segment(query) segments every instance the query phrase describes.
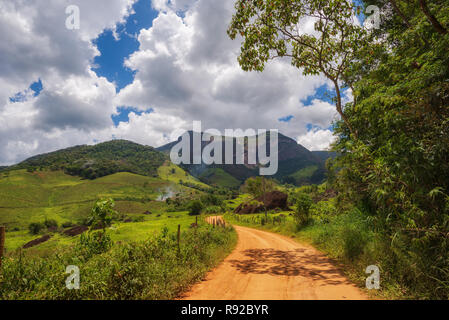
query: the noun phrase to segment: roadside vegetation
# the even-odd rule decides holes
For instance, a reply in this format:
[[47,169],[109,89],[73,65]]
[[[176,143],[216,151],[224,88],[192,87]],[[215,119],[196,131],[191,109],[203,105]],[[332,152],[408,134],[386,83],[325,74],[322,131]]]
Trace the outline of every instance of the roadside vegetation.
[[[355,266],[373,264],[380,265],[384,287],[402,297],[449,299],[449,50],[449,8],[446,1],[336,1],[314,0],[292,1],[255,1],[237,0],[228,32],[231,39],[242,37],[241,51],[238,60],[243,70],[262,72],[269,61],[276,58],[284,58],[305,75],[323,75],[332,83],[331,98],[340,117],[332,126],[336,140],[332,147],[336,157],[334,161],[329,161],[327,183],[334,196],[329,200],[315,200],[307,211],[308,198],[302,195],[295,196],[300,203],[296,208],[290,230],[308,236],[321,247]],[[353,18],[355,13],[364,15],[373,4],[382,12],[373,26],[373,15],[366,19],[371,25],[355,24]],[[314,19],[314,32],[307,33],[297,27],[306,19]]]
[[[20,249],[10,251],[4,259],[0,272],[0,299],[173,299],[186,290],[227,255],[236,244],[236,234],[232,227],[214,227],[205,223],[202,218],[194,220],[190,217],[190,225],[181,227],[179,235],[166,226],[156,231],[152,228],[144,228],[147,235],[139,234],[136,240],[116,241],[117,235],[115,224],[118,214],[114,209],[114,202],[110,198],[96,202],[90,216],[90,230],[81,234],[65,246],[58,246],[47,252],[38,254],[34,250]],[[81,280],[79,290],[69,290],[66,286],[66,268],[71,265],[79,267]],[[135,229],[131,227],[133,234]]]
[[[380,230],[373,223],[373,217],[367,212],[342,198],[327,182],[326,184],[284,188],[283,191],[288,194],[288,201],[290,210],[270,210],[267,218],[263,212],[252,214],[236,214],[231,211],[224,215],[225,219],[230,223],[264,230],[279,233],[302,242],[310,243],[336,261],[354,283],[364,289],[367,275],[365,271],[368,266],[375,265],[380,268],[381,284],[380,290],[372,290],[368,291],[373,297],[391,299],[445,299],[449,294],[449,288],[443,285],[431,287],[428,277],[430,272],[418,269],[415,259],[418,257],[405,254],[407,250],[399,239],[393,242]],[[243,194],[236,199],[227,201],[229,208],[236,208],[239,204],[251,201],[254,196],[247,194]]]

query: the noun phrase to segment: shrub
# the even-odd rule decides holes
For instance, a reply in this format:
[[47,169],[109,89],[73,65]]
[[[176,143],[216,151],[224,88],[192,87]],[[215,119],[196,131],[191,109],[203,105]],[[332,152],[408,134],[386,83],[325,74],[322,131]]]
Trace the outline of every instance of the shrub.
[[198,200],[194,200],[190,202],[188,206],[189,214],[190,215],[198,215],[200,214],[202,209],[203,209],[203,204]]
[[76,246],[75,249],[81,256],[87,259],[96,254],[100,254],[108,251],[112,247],[113,243],[109,235],[105,233],[101,232],[94,232],[90,233],[82,233],[80,237],[79,241]]
[[218,206],[222,205],[223,202],[221,198],[215,195],[211,194],[208,194],[201,197],[201,202],[206,206]]
[[301,192],[297,194],[296,199],[296,204],[295,208],[294,217],[296,224],[297,228],[299,228],[303,226],[309,222],[310,214],[310,208],[312,204],[312,200],[310,196],[305,193]]
[[117,212],[113,209],[115,204],[113,199],[108,199],[102,200],[97,201],[92,209],[91,216],[90,214],[89,220],[91,227],[100,226],[103,228],[103,232],[105,232],[105,228],[111,224],[113,217],[117,216]]
[[342,237],[344,242],[344,254],[346,258],[352,261],[359,257],[363,253],[367,240],[364,234],[359,230],[352,228],[344,228],[342,233]]
[[34,235],[39,234],[39,232],[45,228],[45,225],[41,223],[37,222],[35,223],[30,223],[28,227],[30,233]]
[[334,203],[334,199],[329,199],[331,200],[324,200],[312,205],[310,209],[310,213],[314,220],[315,221],[321,223],[329,223],[332,216],[336,215],[337,214],[337,210]]
[[52,219],[46,219],[44,222],[45,227],[48,228],[54,227],[58,227],[58,224],[56,220]]

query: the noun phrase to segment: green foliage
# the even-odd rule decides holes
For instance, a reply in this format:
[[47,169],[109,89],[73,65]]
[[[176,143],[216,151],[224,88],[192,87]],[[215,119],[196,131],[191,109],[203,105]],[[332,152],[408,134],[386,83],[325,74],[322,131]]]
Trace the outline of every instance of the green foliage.
[[44,224],[46,228],[58,227],[58,222],[56,220],[52,219],[46,219],[43,224]]
[[[110,300],[137,299],[150,300],[173,299],[203,277],[206,272],[224,258],[236,244],[236,234],[232,228],[215,228],[202,224],[199,228],[189,229],[181,233],[180,252],[178,248],[175,233],[171,233],[167,230],[152,237],[145,241],[110,245],[101,231],[84,237],[73,249],[58,250],[44,259],[33,256],[20,251],[4,259],[0,279],[0,300],[21,299],[70,300],[95,300],[99,299]],[[67,265],[76,265],[81,269],[80,290],[69,290],[64,286],[67,276],[65,272]],[[99,247],[97,237],[103,238],[105,246]]]
[[215,214],[224,212],[223,207],[219,206],[206,206],[202,211],[202,213],[207,214]]
[[353,261],[361,255],[367,243],[367,239],[364,236],[363,231],[353,228],[345,227],[342,233],[342,237],[344,244],[344,256],[349,260]]
[[[235,5],[236,11],[229,26],[228,34],[232,40],[239,35],[244,38],[238,60],[243,70],[248,71],[254,70],[263,71],[266,63],[270,60],[277,57],[285,57],[291,59],[291,64],[300,69],[304,75],[324,75],[333,83],[335,90],[336,109],[352,131],[343,110],[340,88],[350,85],[351,79],[348,75],[348,71],[353,63],[358,60],[360,51],[371,43],[371,38],[364,28],[353,22],[354,6],[353,2],[341,0],[334,1],[320,0],[238,0]],[[305,19],[314,19],[314,32],[304,32],[297,26]]]
[[113,243],[109,235],[102,232],[94,232],[84,233],[80,235],[79,241],[76,246],[75,249],[79,256],[86,260],[96,254],[100,254],[108,251],[112,247]]
[[[354,103],[346,104],[345,113],[358,138],[348,135],[350,129],[345,122],[337,122],[336,131],[338,138],[335,148],[339,155],[332,163],[335,171],[330,174],[330,180],[339,193],[337,204],[341,208],[354,202],[361,211],[370,214],[373,229],[387,242],[390,259],[409,272],[409,276],[404,275],[403,271],[395,270],[399,282],[432,297],[447,299],[449,295],[449,258],[449,205],[449,84],[448,53],[449,39],[447,33],[441,33],[426,13],[423,6],[416,2],[398,1],[398,7],[384,17],[380,28],[374,31],[378,39],[364,52],[360,52],[360,62],[351,66],[350,75],[353,80]],[[427,2],[434,19],[445,29],[448,25],[449,8],[445,2]],[[414,266],[411,271],[407,264]]]
[[92,146],[83,145],[69,148],[46,154],[40,155],[30,158],[15,166],[10,169],[21,169],[25,168],[30,172],[35,172],[37,167],[54,170],[63,170],[70,175],[74,175],[89,179],[94,179],[119,172],[127,172],[150,176],[157,176],[157,170],[167,159],[165,155],[151,147],[141,145],[125,140],[115,140],[103,143]]
[[336,215],[338,211],[335,205],[335,201],[336,200],[332,199],[330,200],[326,200],[320,201],[316,203],[311,206],[310,211],[312,217],[314,221],[316,221],[320,223],[329,223],[332,217]]
[[92,209],[91,214],[89,218],[89,223],[92,227],[90,228],[99,226],[103,228],[103,231],[105,231],[105,228],[111,224],[113,218],[117,216],[117,212],[113,209],[115,205],[114,199],[106,199],[104,200],[100,200],[96,202]]
[[[334,169],[328,176],[330,187],[338,193],[335,200],[336,211],[348,214],[356,206],[360,215],[370,221],[369,227],[377,236],[372,244],[376,250],[389,260],[381,259],[392,281],[408,288],[419,296],[445,299],[449,297],[449,162],[449,36],[449,7],[446,1],[362,1],[357,4],[347,1],[308,0],[304,1],[258,0],[238,0],[228,32],[233,40],[240,34],[243,38],[239,62],[243,69],[262,71],[266,62],[275,57],[286,57],[306,75],[322,73],[333,82],[335,89],[335,104],[341,118],[334,126],[337,140],[334,146],[337,158],[328,165]],[[380,27],[368,31],[350,21],[355,9],[359,12],[373,4],[378,5],[383,12]],[[364,243],[356,229],[332,229],[342,235],[344,257],[359,260]],[[315,16],[314,33],[306,33],[296,27],[300,19]],[[346,87],[352,90],[352,101],[343,106],[340,89]],[[330,223],[332,218],[320,221]],[[330,242],[331,235],[325,238]]]
[[211,206],[220,206],[223,204],[223,200],[219,196],[212,194],[207,194],[200,197],[200,201],[206,206],[210,205]]
[[276,183],[271,179],[267,179],[263,177],[252,177],[247,179],[241,189],[243,192],[251,194],[254,198],[257,198],[261,196],[266,192],[270,192],[276,189]]
[[203,205],[201,201],[197,200],[194,200],[190,202],[188,206],[189,214],[192,215],[198,215],[200,214],[202,209],[203,209]]
[[296,196],[296,201],[294,217],[296,224],[298,228],[303,226],[307,224],[309,222],[310,216],[310,208],[312,205],[312,201],[311,197],[307,194],[302,192],[299,192]]
[[28,227],[30,233],[34,235],[39,234],[45,227],[46,226],[42,223],[36,222],[34,223],[30,223]]

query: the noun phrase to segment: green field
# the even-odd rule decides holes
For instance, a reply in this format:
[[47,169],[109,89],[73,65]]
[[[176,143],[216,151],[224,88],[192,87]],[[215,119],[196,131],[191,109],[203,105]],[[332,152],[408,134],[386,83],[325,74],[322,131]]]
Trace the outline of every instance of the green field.
[[204,188],[209,188],[209,186],[203,183],[178,166],[166,161],[163,166],[159,167],[157,171],[158,175],[161,179],[170,181],[176,183],[182,182],[197,185]]
[[[93,180],[87,180],[65,174],[61,171],[39,171],[31,173],[24,170],[11,171],[8,176],[0,175],[0,224],[7,226],[6,249],[10,251],[18,248],[29,241],[39,237],[41,235],[31,235],[28,231],[29,224],[35,222],[42,222],[48,219],[56,220],[59,225],[66,223],[78,224],[89,215],[93,205],[99,198],[113,198],[115,202],[115,210],[133,219],[140,217],[144,222],[116,223],[111,228],[111,236],[113,240],[136,240],[145,239],[150,235],[160,231],[165,227],[174,230],[179,223],[183,228],[194,222],[194,218],[188,216],[187,212],[166,212],[167,206],[165,202],[156,200],[167,187],[177,195],[188,196],[201,193],[199,191],[176,184],[171,176],[171,168],[167,166],[170,171],[158,178],[144,176],[128,173],[117,173]],[[63,236],[59,233],[55,233],[50,240],[28,250],[32,251],[49,252],[56,247],[72,243],[75,238]],[[190,176],[183,173],[187,180],[195,180]]]
[[[205,193],[196,189],[204,190],[210,187],[198,181],[177,166],[166,164],[158,170],[158,178],[123,172],[117,173],[92,180],[88,180],[68,175],[61,171],[38,171],[16,170],[0,175],[0,224],[7,227],[4,258],[0,278],[0,299],[173,299],[203,277],[205,273],[226,257],[238,241],[232,227],[214,228],[206,224],[203,216],[191,216],[188,211],[182,211],[172,204],[168,204],[165,198],[168,193],[172,201],[189,201],[200,197]],[[73,237],[62,233],[73,225],[84,225],[97,200],[111,197],[114,201],[114,210],[118,213],[106,231],[89,231]],[[83,287],[75,293],[64,289],[65,269],[66,265],[78,265],[83,274]],[[51,220],[57,221],[57,227],[46,226],[34,235],[29,229],[30,223],[43,223]],[[23,250],[23,244],[49,234],[51,239]],[[181,185],[181,180],[194,188]],[[176,235],[180,226],[180,237]],[[102,244],[101,239],[105,239],[106,244]]]
[[294,178],[297,184],[299,185],[304,181],[307,179],[312,177],[316,170],[318,170],[318,166],[316,165],[311,165],[313,166],[308,166],[297,171],[290,175],[290,177]]
[[212,185],[227,187],[235,187],[240,186],[241,182],[231,175],[220,168],[208,168],[202,173],[201,173],[200,177]]

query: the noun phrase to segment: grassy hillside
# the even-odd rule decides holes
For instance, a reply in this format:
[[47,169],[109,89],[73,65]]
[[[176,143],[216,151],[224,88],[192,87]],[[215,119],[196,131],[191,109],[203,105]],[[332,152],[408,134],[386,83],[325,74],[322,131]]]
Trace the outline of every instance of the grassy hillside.
[[[157,199],[169,188],[174,199],[188,200],[198,197],[204,193],[177,183],[180,177],[189,182],[208,188],[175,166],[167,164],[159,170],[160,177],[151,177],[122,172],[91,180],[87,180],[68,175],[61,171],[40,171],[14,170],[0,175],[0,225],[7,225],[5,249],[6,253],[0,274],[0,299],[172,299],[201,279],[207,271],[221,261],[232,249],[236,242],[236,235],[232,227],[216,228],[206,225],[202,217],[193,217],[184,211]],[[89,215],[96,200],[109,197],[115,199],[115,209],[120,215],[99,239],[93,237],[103,231],[88,232],[72,237],[63,233],[72,226],[67,223],[79,225]],[[79,266],[83,275],[81,290],[64,290],[65,267],[72,264]],[[58,226],[53,229],[47,226],[36,234],[30,234],[29,223],[55,220]],[[50,236],[49,240],[26,249],[21,249],[25,243],[45,236]],[[180,243],[176,242],[178,225],[181,229]],[[197,220],[199,225],[191,227]]]
[[26,169],[31,172],[39,169],[62,170],[70,175],[74,175],[89,179],[93,179],[118,172],[129,172],[149,176],[157,176],[157,169],[167,160],[167,156],[151,147],[124,140],[115,140],[91,146],[83,145],[60,150],[53,152],[32,157],[16,165],[2,169],[6,170]]
[[[125,241],[115,241],[109,246],[99,248],[93,243],[73,240],[73,245],[49,249],[46,257],[39,257],[28,250],[14,252],[5,258],[0,275],[0,300],[19,299],[69,300],[74,299],[121,299],[173,299],[186,290],[193,284],[203,278],[206,272],[223,260],[235,245],[237,237],[232,227],[222,228],[213,228],[200,221],[198,228],[183,228],[178,246],[176,233],[168,229],[152,233],[152,229],[145,229],[136,242],[127,237]],[[77,265],[83,274],[79,290],[69,290],[64,287],[67,276],[65,270],[68,265]],[[120,226],[115,230],[108,230],[105,238],[119,239],[119,235],[136,233],[138,223],[130,225],[131,233]],[[61,240],[70,241],[66,238]]]
[[308,166],[297,171],[289,176],[290,177],[292,177],[296,183],[294,184],[299,185],[304,182],[308,181],[319,168],[317,165],[311,165],[313,166]]
[[212,185],[214,185],[224,187],[238,187],[241,183],[241,181],[240,181],[222,169],[220,168],[208,168],[203,172],[201,173],[200,178],[205,181]]
[[155,201],[163,189],[169,188],[176,193],[185,194],[198,194],[199,191],[178,185],[167,180],[123,172],[92,180],[86,180],[68,175],[60,171],[40,171],[31,173],[24,170],[17,170],[9,172],[8,176],[0,175],[0,224],[5,225],[9,231],[25,231],[31,222],[41,222],[47,219],[54,219],[60,224],[67,222],[77,223],[88,215],[95,201],[101,198],[112,197],[116,202],[116,208],[120,213],[134,215],[142,215],[146,210],[159,214],[163,213],[165,206],[164,202]]
[[175,165],[169,161],[167,161],[160,167],[159,167],[157,171],[158,175],[161,179],[170,181],[176,183],[186,183],[190,184],[197,185],[204,188],[209,188],[209,186],[191,175],[186,171],[179,167],[180,166]]

